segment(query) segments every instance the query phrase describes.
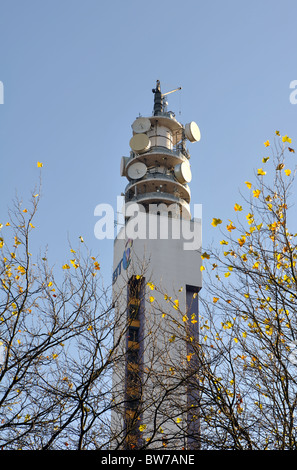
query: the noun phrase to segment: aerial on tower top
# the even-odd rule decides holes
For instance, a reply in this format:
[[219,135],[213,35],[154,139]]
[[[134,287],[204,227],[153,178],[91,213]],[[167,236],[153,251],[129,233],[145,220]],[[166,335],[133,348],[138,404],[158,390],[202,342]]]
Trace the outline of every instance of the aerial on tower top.
[[129,182],[125,189],[125,203],[136,202],[143,205],[148,212],[150,204],[164,203],[168,206],[174,204],[177,208],[177,214],[190,219],[190,189],[188,185],[192,178],[189,160],[190,155],[186,147],[186,140],[192,143],[200,140],[200,129],[193,120],[184,126],[175,119],[174,113],[167,112],[164,97],[169,94],[181,89],[181,87],[165,93],[161,92],[160,80],[156,80],[156,88],[152,89],[154,96],[154,104],[153,115],[147,117],[139,116],[132,124],[132,137],[129,142],[131,150],[129,157],[122,157],[121,164],[121,176],[126,176]]
[[165,96],[174,92],[183,89],[180,87],[165,93],[161,93],[161,87],[160,82],[161,81],[157,80],[155,89],[152,89],[152,91],[155,95],[154,100],[154,114],[155,116],[161,114],[164,110],[164,103],[163,101]]
[[155,94],[154,99],[154,115],[157,115],[163,111],[163,107],[161,90],[160,81],[158,80],[157,79],[156,88],[151,91]]

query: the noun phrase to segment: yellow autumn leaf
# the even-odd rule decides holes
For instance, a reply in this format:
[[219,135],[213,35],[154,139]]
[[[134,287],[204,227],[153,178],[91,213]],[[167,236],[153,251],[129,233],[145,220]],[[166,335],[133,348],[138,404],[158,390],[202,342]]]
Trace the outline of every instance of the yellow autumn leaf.
[[249,181],[245,181],[246,186],[250,189],[252,185]]
[[247,237],[243,236],[242,237],[238,239],[238,242],[241,247],[245,242],[246,238]]
[[220,242],[221,245],[228,245],[228,241],[222,240]]
[[284,173],[288,176],[291,174],[291,170],[290,169],[286,169],[285,171],[284,169]]
[[22,275],[26,273],[26,269],[22,266],[18,266],[17,269]]
[[254,190],[253,193],[253,197],[258,198],[259,198],[259,196],[261,192],[258,188],[257,190]]
[[0,248],[3,248],[4,244],[4,242],[3,238],[0,238]]
[[37,167],[41,168],[42,166],[43,168],[43,163],[38,161],[37,163]]
[[15,244],[16,246],[21,244],[21,242],[17,237],[16,235],[14,238]]
[[214,297],[213,298],[213,303],[216,303],[219,299],[220,298]]
[[68,264],[64,264],[62,267],[62,269],[70,269],[70,266]]
[[204,259],[210,259],[210,255],[208,253],[204,252],[205,253],[201,254],[201,258]]
[[284,164],[283,163],[279,163],[281,164],[277,165],[276,170],[282,170],[284,168]]
[[288,135],[286,135],[282,137],[282,141],[285,142],[291,143],[292,141],[292,139],[287,136]]
[[236,203],[234,207],[234,210],[237,211],[241,211],[242,210],[242,206]]
[[266,147],[270,146],[270,143],[268,139],[265,143],[264,141],[265,148]]
[[235,338],[233,338],[236,343],[238,342],[238,340],[235,336]]
[[94,265],[95,270],[100,270],[100,265],[97,260],[96,262],[95,260]]
[[176,421],[176,423],[179,423],[183,420],[181,418],[177,418]]
[[147,426],[144,424],[139,426],[139,429],[142,433],[146,428]]
[[83,244],[84,240],[82,236],[79,236],[79,238]]
[[275,132],[276,135],[280,136],[280,133],[277,129]]
[[257,174],[260,175],[266,175],[266,171],[265,171],[261,168],[259,168]]
[[75,259],[71,259],[70,261],[71,263],[75,268],[76,270],[79,266],[79,263],[78,265]]
[[244,331],[242,334],[242,335],[245,339],[247,337],[247,333]]
[[229,222],[231,223],[228,225],[226,225],[226,230],[227,228],[228,232],[231,232],[231,230],[235,230],[237,228],[233,225],[233,221],[232,223],[230,219]]
[[223,222],[222,221],[222,220],[218,218],[214,218],[213,217],[212,222],[211,224],[215,227]]
[[228,277],[232,274],[230,272],[226,272],[224,275],[226,277]]
[[154,302],[155,299],[152,295],[151,297],[150,295],[149,300],[151,303]]
[[206,270],[204,269],[206,268],[202,265],[201,264],[200,271]]
[[151,290],[154,290],[155,287],[153,283],[152,282],[148,282],[147,285]]
[[263,157],[262,162],[265,163],[269,160],[269,157]]
[[179,306],[179,300],[178,299],[174,300],[173,304],[174,303],[173,307],[177,310]]

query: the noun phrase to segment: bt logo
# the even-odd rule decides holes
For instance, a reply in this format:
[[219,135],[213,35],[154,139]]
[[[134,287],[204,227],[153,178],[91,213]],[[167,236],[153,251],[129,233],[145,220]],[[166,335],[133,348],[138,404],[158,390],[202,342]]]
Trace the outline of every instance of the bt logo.
[[121,273],[122,268],[126,271],[131,261],[131,248],[133,244],[133,240],[132,239],[128,239],[126,243],[124,251],[123,256],[120,261],[113,273],[112,279],[112,283],[114,284]]

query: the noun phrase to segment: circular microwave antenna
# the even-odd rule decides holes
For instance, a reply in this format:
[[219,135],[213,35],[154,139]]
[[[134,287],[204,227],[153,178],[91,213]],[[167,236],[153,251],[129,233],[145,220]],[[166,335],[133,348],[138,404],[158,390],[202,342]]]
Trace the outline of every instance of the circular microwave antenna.
[[185,125],[185,135],[190,142],[195,142],[200,140],[201,136],[200,130],[197,124],[193,121]]
[[120,175],[122,176],[126,176],[126,166],[127,162],[129,159],[129,157],[122,156],[120,166]]
[[141,133],[137,134],[136,134],[131,138],[129,143],[132,150],[136,153],[142,153],[148,150],[149,150],[151,144],[150,141],[149,137],[145,134]]
[[185,184],[183,183],[188,183],[191,181],[192,177],[192,175],[189,163],[185,161],[180,164],[176,165],[174,169],[174,173],[176,178],[180,183]]
[[137,179],[141,178],[146,174],[147,170],[147,169],[146,165],[142,162],[135,162],[128,168],[127,173],[128,177],[132,179]]
[[149,119],[144,117],[139,117],[133,122],[132,127],[134,133],[144,133],[148,131],[151,127],[151,123]]

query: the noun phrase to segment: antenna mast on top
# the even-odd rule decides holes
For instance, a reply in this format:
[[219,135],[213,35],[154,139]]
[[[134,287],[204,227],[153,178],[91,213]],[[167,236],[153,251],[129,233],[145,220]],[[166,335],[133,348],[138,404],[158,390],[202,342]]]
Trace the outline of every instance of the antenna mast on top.
[[151,91],[155,94],[154,101],[154,115],[157,115],[163,112],[163,98],[168,95],[174,92],[178,91],[182,89],[182,87],[179,87],[175,89],[165,93],[161,93],[161,89],[160,82],[158,79],[156,83],[156,88]]

